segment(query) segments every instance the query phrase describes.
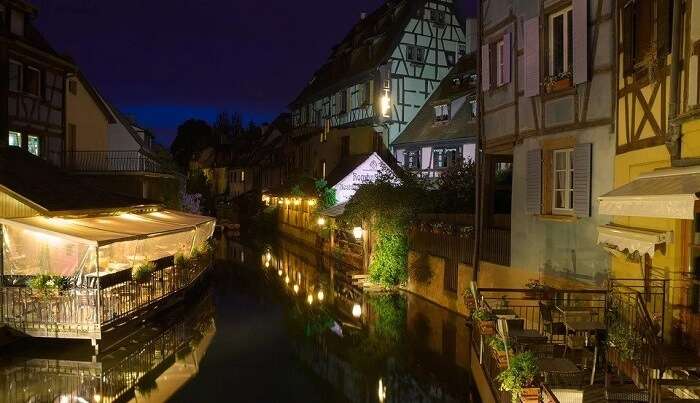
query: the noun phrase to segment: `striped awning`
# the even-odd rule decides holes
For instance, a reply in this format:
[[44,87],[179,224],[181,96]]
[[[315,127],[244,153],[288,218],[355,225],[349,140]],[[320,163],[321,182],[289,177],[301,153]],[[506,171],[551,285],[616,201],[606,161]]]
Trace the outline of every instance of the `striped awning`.
[[637,253],[641,256],[647,254],[651,257],[653,257],[657,246],[672,241],[672,232],[668,232],[655,230],[629,227],[611,224],[598,226],[598,244],[605,246],[611,247],[619,251],[631,254]]

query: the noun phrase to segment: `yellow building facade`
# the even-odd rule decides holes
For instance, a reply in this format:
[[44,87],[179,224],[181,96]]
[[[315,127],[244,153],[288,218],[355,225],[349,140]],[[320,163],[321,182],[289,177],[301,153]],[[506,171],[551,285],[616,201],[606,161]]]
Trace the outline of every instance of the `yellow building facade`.
[[[663,316],[654,318],[663,327],[664,341],[698,350],[700,346],[700,319],[695,288],[700,284],[700,262],[695,264],[698,248],[696,196],[700,191],[700,139],[700,110],[698,106],[698,56],[700,48],[700,1],[671,2],[662,0],[644,0],[633,2],[618,2],[616,13],[617,23],[617,147],[614,165],[614,190],[599,198],[601,212],[611,216],[611,224],[599,226],[599,244],[611,252],[611,278],[633,287],[646,295],[647,303],[655,298],[664,298]],[[683,3],[685,7],[674,8]]]

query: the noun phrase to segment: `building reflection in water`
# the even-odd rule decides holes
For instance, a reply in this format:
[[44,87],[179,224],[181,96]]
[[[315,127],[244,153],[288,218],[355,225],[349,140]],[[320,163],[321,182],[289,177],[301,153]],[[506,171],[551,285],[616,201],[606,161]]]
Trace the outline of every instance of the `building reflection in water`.
[[132,400],[165,401],[198,372],[199,364],[216,331],[211,290],[199,290],[192,300],[199,301],[195,304],[182,304],[159,317],[157,321],[147,322],[140,328],[127,331],[115,331],[109,340],[103,340],[100,345],[107,346],[98,356],[88,344],[71,342],[58,346],[52,339],[51,343],[37,342],[18,342],[12,357],[3,358],[0,368],[0,402],[120,402]]
[[[259,264],[270,284],[275,284],[288,301],[289,329],[298,357],[316,374],[332,386],[336,392],[351,402],[465,402],[479,400],[477,392],[471,392],[471,376],[469,372],[470,352],[465,318],[411,294],[398,293],[366,294],[352,282],[353,268],[333,259],[316,255],[310,248],[281,240],[277,244],[259,252]],[[237,243],[229,247],[235,253],[246,248]]]

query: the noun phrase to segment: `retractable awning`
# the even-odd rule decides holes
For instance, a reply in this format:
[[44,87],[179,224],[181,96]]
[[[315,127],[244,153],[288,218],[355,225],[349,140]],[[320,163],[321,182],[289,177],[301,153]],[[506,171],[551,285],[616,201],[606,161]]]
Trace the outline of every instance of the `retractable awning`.
[[319,212],[320,215],[322,215],[335,218],[343,214],[347,203],[346,202],[344,203],[340,203],[326,209]]
[[655,252],[656,246],[672,241],[672,232],[668,232],[646,229],[634,228],[611,224],[598,226],[598,244],[611,246],[620,251],[626,251],[631,254],[636,252],[642,257],[646,254],[653,258]]
[[700,192],[700,167],[688,167],[684,168],[673,168],[658,170],[642,175],[636,179],[600,197],[599,213],[605,215],[650,217],[680,219],[694,219],[695,203]]
[[14,226],[51,236],[67,239],[77,243],[98,246],[108,245],[117,242],[196,230],[199,225],[213,221],[212,217],[198,216],[168,210],[164,211],[144,214],[125,214],[102,217],[76,218],[57,218],[41,216],[9,219],[0,219],[0,224]]

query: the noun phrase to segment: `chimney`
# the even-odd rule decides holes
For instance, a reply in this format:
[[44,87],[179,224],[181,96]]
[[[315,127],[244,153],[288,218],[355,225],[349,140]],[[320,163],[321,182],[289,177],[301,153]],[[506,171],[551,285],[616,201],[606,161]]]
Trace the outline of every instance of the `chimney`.
[[363,20],[367,17],[367,13],[366,12],[362,12],[360,15],[360,19]]

